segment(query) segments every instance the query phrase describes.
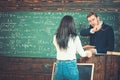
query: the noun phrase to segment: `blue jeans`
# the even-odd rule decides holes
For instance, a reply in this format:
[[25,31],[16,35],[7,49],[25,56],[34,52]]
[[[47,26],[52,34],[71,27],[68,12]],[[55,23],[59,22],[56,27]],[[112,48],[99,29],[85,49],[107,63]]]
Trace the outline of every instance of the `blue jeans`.
[[78,69],[76,64],[76,60],[57,60],[54,74],[54,80],[79,80],[79,74]]

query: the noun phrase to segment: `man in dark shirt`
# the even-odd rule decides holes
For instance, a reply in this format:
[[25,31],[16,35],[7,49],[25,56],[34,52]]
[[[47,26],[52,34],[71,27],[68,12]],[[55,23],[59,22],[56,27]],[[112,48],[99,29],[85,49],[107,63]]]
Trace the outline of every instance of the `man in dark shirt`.
[[96,13],[91,12],[87,15],[87,19],[90,25],[90,27],[86,29],[81,30],[80,35],[85,36],[90,36],[90,45],[95,46],[97,51],[97,53],[106,53],[110,51],[113,51],[114,49],[114,33],[112,27],[108,25],[101,21],[99,17]]

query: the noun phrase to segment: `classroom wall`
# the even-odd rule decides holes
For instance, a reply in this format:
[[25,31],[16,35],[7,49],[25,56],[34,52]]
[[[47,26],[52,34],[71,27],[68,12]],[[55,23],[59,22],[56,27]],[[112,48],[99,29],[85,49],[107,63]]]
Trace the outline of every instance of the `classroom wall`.
[[[15,11],[39,11],[43,12],[50,11],[58,11],[62,12],[67,11],[74,11],[79,12],[83,11],[84,12],[88,11],[103,12],[115,12],[120,13],[120,2],[119,0],[0,0],[0,12]],[[53,58],[42,58],[36,57],[38,58],[32,57],[16,57],[0,56],[0,80],[50,80],[51,78],[52,69],[53,63],[57,59]],[[95,56],[95,54],[92,58],[88,59],[89,58],[84,58],[78,59],[78,62],[85,63],[95,63],[95,69],[93,79],[96,80],[120,80],[119,75],[120,77],[120,62],[119,56]],[[118,36],[118,38],[117,45],[120,46],[120,25],[118,30],[119,34],[114,36]],[[120,47],[118,47],[118,51],[120,51]],[[119,23],[120,21],[120,14],[119,15]],[[107,66],[107,70],[106,68]]]

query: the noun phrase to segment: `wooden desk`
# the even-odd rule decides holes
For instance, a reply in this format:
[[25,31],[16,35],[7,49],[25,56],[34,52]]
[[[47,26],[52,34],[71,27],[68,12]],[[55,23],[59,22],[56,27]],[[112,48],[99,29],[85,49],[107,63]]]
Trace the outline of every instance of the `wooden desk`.
[[109,55],[113,55],[120,56],[120,52],[114,52],[108,51],[107,54]]
[[94,73],[93,80],[118,80],[119,76],[119,74],[118,73],[120,64],[119,61],[120,56],[118,56],[111,54],[113,55],[109,54],[100,54],[102,55],[98,54],[97,55],[93,55],[93,57],[89,58],[83,58],[81,57],[79,61],[81,62],[79,63],[84,63],[82,62],[87,63],[94,63],[95,65],[94,69]]

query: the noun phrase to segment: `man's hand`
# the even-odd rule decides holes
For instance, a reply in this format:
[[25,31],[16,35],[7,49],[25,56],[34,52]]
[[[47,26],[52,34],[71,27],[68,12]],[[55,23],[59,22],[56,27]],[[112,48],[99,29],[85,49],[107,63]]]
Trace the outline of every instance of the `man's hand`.
[[95,27],[94,25],[92,29],[91,28],[92,32],[94,32],[94,33],[100,30],[102,25],[102,22],[100,20],[97,25],[96,23]]

